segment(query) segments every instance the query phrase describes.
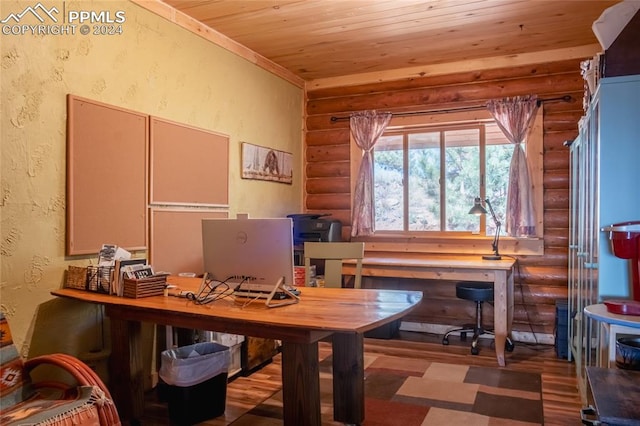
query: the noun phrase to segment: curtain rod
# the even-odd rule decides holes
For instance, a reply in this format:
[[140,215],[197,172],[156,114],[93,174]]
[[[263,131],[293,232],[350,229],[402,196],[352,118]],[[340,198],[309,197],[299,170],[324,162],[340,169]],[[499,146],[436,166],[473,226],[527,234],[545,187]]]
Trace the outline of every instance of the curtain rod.
[[[487,107],[483,105],[477,105],[479,106],[474,106],[454,108],[436,110],[432,110],[408,112],[392,113],[393,116],[399,116],[397,117],[405,116],[420,115],[435,114],[439,114],[453,112],[458,112],[478,110],[484,109]],[[569,102],[573,99],[571,95],[564,95],[564,96],[552,98],[542,99],[538,99],[537,102],[538,106],[545,102],[559,102],[557,101]],[[350,116],[344,116],[340,117],[332,116],[330,119],[331,122],[350,120]]]

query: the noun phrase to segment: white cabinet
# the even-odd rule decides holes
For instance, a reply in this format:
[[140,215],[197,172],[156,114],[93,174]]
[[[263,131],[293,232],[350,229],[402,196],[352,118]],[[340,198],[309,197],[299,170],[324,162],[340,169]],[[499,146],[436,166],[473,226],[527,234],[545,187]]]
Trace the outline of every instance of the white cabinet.
[[597,349],[593,343],[598,340],[599,327],[583,315],[583,308],[607,298],[628,298],[631,291],[631,279],[627,260],[619,259],[611,253],[607,233],[601,231],[602,227],[613,223],[640,220],[640,75],[601,79],[587,112],[580,122],[580,134],[570,146],[570,177],[569,284],[569,302],[568,306],[569,322],[569,357],[575,361],[582,397],[586,399],[586,366],[595,365]]

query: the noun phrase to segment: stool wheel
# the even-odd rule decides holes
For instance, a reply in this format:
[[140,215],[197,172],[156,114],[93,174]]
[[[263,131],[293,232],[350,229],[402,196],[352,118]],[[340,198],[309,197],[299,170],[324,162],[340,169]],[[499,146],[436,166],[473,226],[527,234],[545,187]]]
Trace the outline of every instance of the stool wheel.
[[471,354],[474,355],[478,355],[479,353],[479,348],[476,346],[472,346],[471,349]]
[[466,341],[467,333],[465,332],[461,332],[460,334],[460,338],[462,341]]
[[444,337],[442,341],[442,344],[445,345],[449,345],[449,342],[448,337]]
[[505,350],[509,352],[513,352],[515,346],[513,342],[509,339],[507,339],[505,346]]

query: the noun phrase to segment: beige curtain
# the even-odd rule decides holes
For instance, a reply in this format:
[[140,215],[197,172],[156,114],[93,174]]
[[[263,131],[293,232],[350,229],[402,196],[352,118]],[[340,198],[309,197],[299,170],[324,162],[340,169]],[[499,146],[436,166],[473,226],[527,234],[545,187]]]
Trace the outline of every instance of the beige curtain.
[[392,113],[379,113],[375,111],[354,112],[350,117],[350,130],[357,146],[363,150],[363,156],[358,173],[355,190],[352,214],[352,226],[351,235],[355,237],[374,234],[375,228],[372,152],[376,142],[383,133],[392,117]]
[[535,235],[536,229],[532,190],[529,173],[529,168],[526,155],[522,146],[525,141],[535,117],[538,106],[537,96],[532,95],[488,101],[487,106],[501,130],[509,141],[515,145],[510,165],[506,215],[506,233],[511,236],[530,236]]

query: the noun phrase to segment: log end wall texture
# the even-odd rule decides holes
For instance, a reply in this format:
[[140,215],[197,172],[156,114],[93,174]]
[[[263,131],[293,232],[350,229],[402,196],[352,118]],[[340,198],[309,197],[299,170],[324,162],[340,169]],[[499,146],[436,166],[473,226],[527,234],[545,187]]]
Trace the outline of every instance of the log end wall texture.
[[[567,267],[569,204],[569,151],[563,145],[564,141],[574,139],[578,134],[578,122],[583,114],[584,81],[580,73],[580,59],[558,62],[438,76],[345,87],[328,88],[308,91],[305,171],[306,211],[316,213],[329,213],[343,223],[343,238],[349,239],[351,224],[349,121],[331,121],[331,116],[348,116],[350,112],[372,109],[394,112],[421,111],[483,104],[490,99],[521,95],[535,94],[542,98],[551,98],[569,94],[573,99],[569,102],[544,103],[544,256],[519,256],[516,273],[514,331],[553,334],[555,322],[555,300],[567,298]],[[379,284],[389,288],[418,288],[424,291],[423,304],[406,320],[434,324],[461,324],[470,321],[476,311],[467,302],[455,299],[454,286],[444,283],[420,283],[395,280]],[[491,323],[491,314],[485,318]]]

